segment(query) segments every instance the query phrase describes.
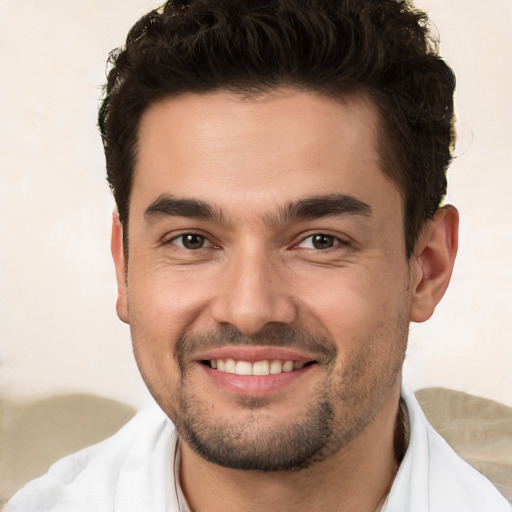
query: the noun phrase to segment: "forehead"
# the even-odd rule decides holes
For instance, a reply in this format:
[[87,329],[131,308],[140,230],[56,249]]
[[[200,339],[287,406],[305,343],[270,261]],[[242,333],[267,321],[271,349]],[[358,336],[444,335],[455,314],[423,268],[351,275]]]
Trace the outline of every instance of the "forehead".
[[391,196],[392,200],[402,204],[398,191],[382,171],[378,149],[378,115],[374,104],[367,97],[355,96],[338,101],[312,92],[290,90],[270,93],[263,96],[247,98],[231,93],[186,94],[157,102],[146,111],[140,121],[137,155],[132,190],[132,207],[144,208],[162,194],[184,197],[191,197],[231,209],[236,214],[244,214],[257,207],[266,207],[308,196],[338,193],[350,195],[368,203]]

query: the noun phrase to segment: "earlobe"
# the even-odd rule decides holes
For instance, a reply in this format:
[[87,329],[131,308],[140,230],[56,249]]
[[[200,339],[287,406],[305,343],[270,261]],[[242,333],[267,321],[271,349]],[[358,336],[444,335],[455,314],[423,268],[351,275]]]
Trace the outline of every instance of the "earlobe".
[[425,227],[420,235],[415,247],[415,253],[411,258],[411,282],[412,290],[410,316],[410,321],[421,322],[428,320],[432,315],[437,305],[443,296],[448,286],[451,277],[458,246],[458,233],[459,215],[455,207],[448,205],[439,209]]
[[112,222],[111,250],[115,266],[118,294],[116,306],[118,316],[124,323],[129,323],[129,312],[127,296],[127,276],[126,261],[123,242],[123,226],[119,218],[118,212],[114,210]]

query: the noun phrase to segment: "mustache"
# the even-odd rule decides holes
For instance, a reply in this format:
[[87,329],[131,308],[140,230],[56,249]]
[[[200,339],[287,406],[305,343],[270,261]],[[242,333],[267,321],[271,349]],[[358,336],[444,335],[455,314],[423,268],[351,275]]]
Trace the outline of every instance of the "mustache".
[[234,346],[261,346],[284,347],[307,351],[317,354],[323,358],[330,359],[335,357],[338,351],[334,340],[328,336],[323,335],[304,328],[285,324],[268,324],[256,333],[250,334],[244,334],[232,325],[226,324],[213,331],[197,333],[188,332],[179,337],[175,346],[175,356],[180,364],[200,352],[229,345]]

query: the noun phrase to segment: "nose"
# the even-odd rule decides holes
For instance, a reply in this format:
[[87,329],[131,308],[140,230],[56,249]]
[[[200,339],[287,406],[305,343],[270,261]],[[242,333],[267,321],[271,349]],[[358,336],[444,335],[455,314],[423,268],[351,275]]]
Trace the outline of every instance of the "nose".
[[212,305],[212,314],[214,321],[220,324],[229,324],[235,327],[244,334],[254,334],[269,323],[284,323],[289,324],[295,321],[297,316],[297,308],[287,289],[288,288],[278,265],[266,254],[249,254],[245,253],[232,260],[223,271],[223,283],[220,287]]

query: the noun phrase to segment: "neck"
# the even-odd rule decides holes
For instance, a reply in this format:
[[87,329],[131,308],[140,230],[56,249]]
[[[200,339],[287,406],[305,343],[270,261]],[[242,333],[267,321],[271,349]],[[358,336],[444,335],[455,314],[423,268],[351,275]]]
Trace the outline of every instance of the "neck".
[[243,510],[249,512],[255,512],[273,510],[278,502],[280,512],[320,510],[328,512],[377,512],[389,491],[398,467],[397,454],[401,453],[396,441],[403,443],[403,434],[396,434],[402,431],[399,416],[399,390],[391,395],[367,427],[343,449],[308,468],[295,471],[270,473],[235,470],[221,467],[206,461],[192,451],[186,443],[181,443],[182,455],[180,474],[181,487],[193,512],[213,512]]

